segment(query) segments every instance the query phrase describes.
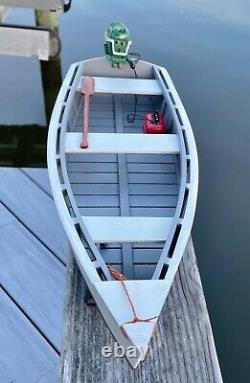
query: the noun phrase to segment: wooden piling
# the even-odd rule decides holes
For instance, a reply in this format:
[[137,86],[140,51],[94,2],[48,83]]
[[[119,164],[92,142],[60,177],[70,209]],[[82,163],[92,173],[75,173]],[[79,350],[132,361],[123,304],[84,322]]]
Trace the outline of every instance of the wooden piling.
[[[40,61],[41,74],[43,90],[46,118],[47,124],[49,124],[50,119],[56,98],[62,82],[61,67],[61,62],[59,54],[53,60],[47,61]],[[36,10],[35,13],[36,25],[40,27],[45,27],[51,29],[50,46],[50,51],[52,56],[59,52],[58,39],[53,37],[53,33],[55,34],[54,36],[58,36],[59,30],[59,17],[57,13],[44,10]]]
[[0,8],[0,23],[2,23],[7,16],[11,10],[12,8],[8,6],[5,6],[1,5]]

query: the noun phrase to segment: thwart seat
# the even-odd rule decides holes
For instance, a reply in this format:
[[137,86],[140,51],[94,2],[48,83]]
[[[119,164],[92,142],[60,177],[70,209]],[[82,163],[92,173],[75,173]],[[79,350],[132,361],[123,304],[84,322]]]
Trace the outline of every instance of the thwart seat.
[[[160,85],[158,81],[153,79],[140,79],[118,78],[94,77],[95,86],[93,91],[98,94],[98,93],[107,94],[131,94],[152,95],[161,95],[162,91]],[[81,91],[82,85],[82,81],[84,77],[82,77],[77,88],[78,91]]]
[[104,216],[100,217],[86,216],[82,218],[95,243],[115,243],[138,242],[157,242],[166,241],[173,219],[170,217],[165,218],[161,217],[139,217],[114,217]]
[[150,153],[167,154],[178,154],[180,151],[179,140],[177,135],[173,134],[155,135],[157,134],[115,133],[88,133],[88,140],[89,146],[85,150],[80,147],[82,133],[66,133],[65,146],[65,153],[138,153],[148,154]]

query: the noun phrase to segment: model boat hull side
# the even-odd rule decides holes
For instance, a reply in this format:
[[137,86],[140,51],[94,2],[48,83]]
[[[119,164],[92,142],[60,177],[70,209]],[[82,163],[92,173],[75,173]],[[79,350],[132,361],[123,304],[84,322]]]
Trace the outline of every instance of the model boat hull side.
[[191,231],[195,214],[198,189],[198,161],[196,145],[191,125],[183,104],[169,75],[165,68],[155,66],[155,75],[161,83],[163,93],[169,109],[168,114],[169,124],[173,126],[173,130],[178,135],[181,148],[180,153],[180,184],[178,201],[172,227],[155,271],[153,277],[158,280],[165,268],[167,271],[164,278],[173,281],[176,272],[187,244]]
[[[63,185],[66,180],[61,178],[62,176],[59,171],[64,155],[61,151],[63,150],[63,138],[66,130],[67,122],[67,117],[69,114],[74,95],[74,88],[71,83],[81,71],[80,67],[82,63],[74,63],[69,69],[63,83],[57,98],[51,119],[48,137],[48,147],[47,152],[48,164],[48,168],[51,187],[58,213],[66,233],[69,239],[69,243],[73,250],[82,273],[88,285],[101,279],[92,264],[86,251],[81,241],[77,232],[68,208],[63,192]],[[65,99],[68,91],[67,104],[65,104]],[[62,109],[64,114],[62,119]]]

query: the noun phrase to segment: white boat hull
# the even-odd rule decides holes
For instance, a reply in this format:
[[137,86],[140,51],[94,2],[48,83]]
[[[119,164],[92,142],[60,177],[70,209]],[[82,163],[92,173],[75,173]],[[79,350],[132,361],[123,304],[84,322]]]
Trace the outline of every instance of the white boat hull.
[[[127,350],[136,349],[137,355],[127,354],[127,358],[132,367],[136,368],[142,358],[156,327],[157,320],[166,299],[190,235],[195,212],[198,184],[198,165],[196,148],[190,122],[175,88],[166,70],[158,66],[144,62],[139,62],[137,69],[139,80],[134,80],[130,68],[125,67],[119,70],[110,67],[105,57],[76,63],[71,66],[60,91],[52,116],[48,140],[48,163],[51,185],[56,205],[79,267],[88,286],[105,320],[118,343]],[[139,122],[131,133],[125,119],[128,108],[133,104],[134,94],[140,94],[141,100],[140,108],[147,104],[159,107],[169,125],[169,133],[163,135],[143,134]],[[83,76],[94,76],[96,85],[95,93],[89,107],[94,109],[90,121],[89,148],[85,149],[80,148],[81,136],[79,122],[82,112],[82,97],[79,92]],[[109,268],[108,264],[127,277],[127,281],[115,280]]]

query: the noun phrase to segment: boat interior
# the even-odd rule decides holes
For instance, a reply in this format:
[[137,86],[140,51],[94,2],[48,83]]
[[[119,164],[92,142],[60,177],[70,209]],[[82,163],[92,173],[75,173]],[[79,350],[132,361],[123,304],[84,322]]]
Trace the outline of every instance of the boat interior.
[[[157,111],[163,113],[167,128],[167,135],[175,134],[175,125],[171,109],[162,95],[110,94],[96,94],[91,97],[89,121],[89,134],[101,134],[102,144],[107,136],[109,150],[82,153],[70,151],[66,156],[66,167],[72,191],[79,213],[82,217],[93,240],[97,245],[106,264],[111,264],[128,279],[151,279],[172,225],[178,199],[180,174],[179,153],[167,154],[168,150],[154,150],[154,141],[149,134],[145,145],[150,148],[144,152],[144,145],[141,139],[147,135],[143,133],[143,120],[147,112]],[[74,109],[67,129],[72,132],[82,132],[83,126],[83,97],[80,92],[75,92]],[[113,141],[114,134],[124,134],[123,145],[128,147],[134,143],[137,149],[132,151],[126,150],[116,150],[116,140]],[[164,148],[163,135],[157,135],[158,143],[160,139]],[[165,277],[166,272],[163,268],[161,278]]]

